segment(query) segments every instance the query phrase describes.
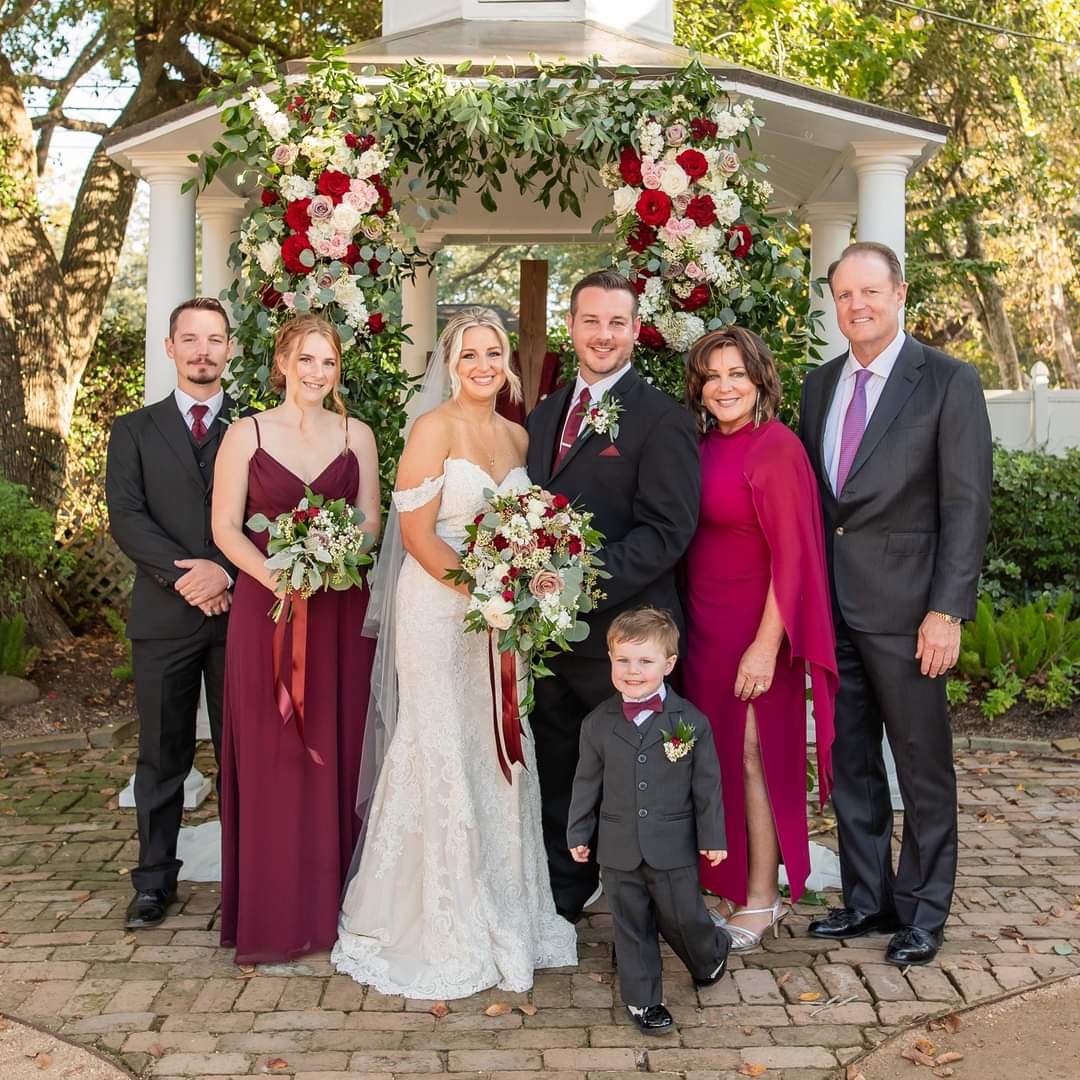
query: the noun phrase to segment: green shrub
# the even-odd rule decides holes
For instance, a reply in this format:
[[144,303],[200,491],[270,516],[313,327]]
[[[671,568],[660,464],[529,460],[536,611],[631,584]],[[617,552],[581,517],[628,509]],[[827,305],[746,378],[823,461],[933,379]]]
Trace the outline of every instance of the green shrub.
[[954,707],[968,701],[971,693],[971,684],[964,679],[949,678],[946,684],[946,696],[949,707]]
[[40,654],[40,650],[35,647],[24,647],[26,621],[22,615],[17,614],[11,619],[0,619],[0,674],[25,677]]
[[1060,595],[1052,608],[1046,597],[1018,607],[1009,607],[997,614],[986,595],[979,598],[975,621],[964,624],[962,629],[960,651],[957,669],[960,674],[977,680],[991,677],[996,669],[1003,666],[1010,668],[1024,681],[1056,664],[1080,663],[1080,619],[1070,619],[1073,595],[1066,591]]
[[980,592],[993,598],[999,608],[1006,603],[1022,604],[1041,594],[1068,590],[1080,598],[1080,450],[1073,448],[1060,457],[1041,452],[1009,451],[995,446],[990,531]]
[[0,475],[0,607],[16,608],[25,596],[30,576],[41,573],[54,564],[57,558],[54,521],[51,515],[34,504],[26,488],[10,482]]
[[130,639],[127,637],[125,624],[121,615],[115,610],[111,608],[106,608],[103,613],[106,621],[124,650],[125,659],[123,663],[113,668],[111,672],[114,678],[124,681],[130,681],[134,678],[132,655],[132,647]]

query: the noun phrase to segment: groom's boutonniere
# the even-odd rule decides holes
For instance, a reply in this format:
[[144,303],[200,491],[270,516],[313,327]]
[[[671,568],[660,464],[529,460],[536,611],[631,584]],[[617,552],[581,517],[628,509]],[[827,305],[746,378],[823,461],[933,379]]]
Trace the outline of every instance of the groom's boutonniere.
[[612,396],[610,392],[605,392],[598,401],[590,403],[583,418],[584,425],[599,435],[607,435],[612,443],[619,435],[619,418],[623,410],[621,403]]
[[692,750],[697,740],[694,726],[688,723],[680,717],[673,735],[661,728],[664,752],[670,762],[674,763],[678,761]]

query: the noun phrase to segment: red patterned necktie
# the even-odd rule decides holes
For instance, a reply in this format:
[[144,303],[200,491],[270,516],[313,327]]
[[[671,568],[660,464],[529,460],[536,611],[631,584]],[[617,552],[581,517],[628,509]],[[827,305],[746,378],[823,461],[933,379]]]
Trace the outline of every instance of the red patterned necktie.
[[642,701],[622,701],[622,708],[625,719],[629,722],[634,722],[639,715],[645,712],[661,712],[663,705],[663,700],[658,693]]
[[582,424],[584,416],[590,401],[590,393],[588,387],[584,387],[577,401],[570,411],[566,421],[561,440],[556,453],[553,470],[558,469],[563,459],[578,437]]
[[207,436],[208,429],[204,419],[209,410],[208,406],[204,404],[195,404],[190,407],[189,411],[193,419],[191,430],[193,437],[200,442]]

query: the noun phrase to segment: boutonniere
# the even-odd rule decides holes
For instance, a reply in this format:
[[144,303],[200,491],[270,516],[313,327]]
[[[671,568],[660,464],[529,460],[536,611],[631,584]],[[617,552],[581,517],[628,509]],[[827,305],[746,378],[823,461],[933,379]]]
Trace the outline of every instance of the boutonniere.
[[694,726],[687,723],[680,716],[673,735],[661,728],[664,752],[670,762],[675,763],[690,752],[693,748],[697,740]]
[[599,435],[607,435],[612,443],[619,435],[619,418],[623,410],[622,404],[612,396],[610,392],[605,392],[598,401],[590,403],[585,412],[583,419],[584,425]]

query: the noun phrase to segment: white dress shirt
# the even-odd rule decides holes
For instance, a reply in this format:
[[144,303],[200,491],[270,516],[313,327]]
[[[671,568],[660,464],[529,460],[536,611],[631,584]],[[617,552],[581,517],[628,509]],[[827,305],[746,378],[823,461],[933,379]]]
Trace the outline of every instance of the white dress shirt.
[[[823,437],[822,460],[827,463],[827,472],[831,488],[835,494],[840,455],[843,420],[854,393],[856,372],[864,368],[849,349],[848,357],[836,386],[826,419]],[[905,333],[901,329],[893,340],[866,368],[873,376],[865,382],[866,403],[866,422],[867,426],[905,340]]]
[[588,388],[590,397],[590,402],[595,403],[623,377],[631,366],[630,361],[617,371],[591,384],[587,383],[582,377],[580,373],[577,375],[564,426],[560,434],[560,445],[561,447],[566,428],[578,400],[583,390]]
[[205,426],[208,430],[221,410],[224,402],[224,391],[220,390],[212,397],[204,401],[200,401],[178,387],[174,391],[174,398],[189,430],[193,428],[194,418],[190,411],[191,407],[198,404],[207,405],[208,411],[204,417]]
[[[649,720],[654,713],[654,710],[645,710],[638,714],[633,721],[635,726],[639,727]],[[645,700],[654,695],[651,693],[642,698],[632,698],[622,695],[623,701],[631,704],[640,701]],[[666,700],[667,689],[666,688],[666,682],[662,682],[658,691],[655,692],[659,694],[662,702]]]

